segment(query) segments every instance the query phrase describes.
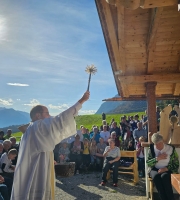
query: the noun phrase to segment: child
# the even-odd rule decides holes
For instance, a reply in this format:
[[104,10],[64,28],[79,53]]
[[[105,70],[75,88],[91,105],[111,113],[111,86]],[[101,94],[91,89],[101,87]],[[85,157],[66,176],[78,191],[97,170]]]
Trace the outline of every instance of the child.
[[99,139],[99,143],[97,145],[97,155],[96,153],[97,159],[97,168],[100,170],[102,170],[104,158],[103,155],[105,149],[107,145],[104,143],[104,140],[101,136]]
[[134,142],[131,140],[128,142],[127,151],[134,151],[135,150],[134,146]]
[[64,162],[65,160],[65,162],[69,161],[69,157],[70,151],[68,147],[67,148],[67,144],[65,141],[59,151],[59,153],[60,163]]
[[130,129],[127,125],[125,129],[126,131],[124,135],[124,141],[125,149],[129,148],[128,147],[128,144],[131,139],[132,134],[131,133]]
[[84,147],[83,154],[83,167],[84,165],[86,172],[90,164],[91,160],[89,146],[89,141],[86,137],[83,142]]
[[139,141],[136,146],[137,154],[138,165],[139,177],[144,177],[145,173],[145,167],[144,152],[144,147],[141,146],[141,142],[145,142],[146,140],[146,138],[142,136],[139,138]]
[[96,164],[96,155],[97,151],[96,140],[92,140],[90,147],[90,150],[91,162],[92,165]]
[[6,152],[3,154],[0,160],[0,165],[4,175],[7,177],[13,178],[14,174],[15,166],[11,164],[13,163],[10,161],[14,160],[17,155],[17,150],[15,149],[10,149],[8,153]]

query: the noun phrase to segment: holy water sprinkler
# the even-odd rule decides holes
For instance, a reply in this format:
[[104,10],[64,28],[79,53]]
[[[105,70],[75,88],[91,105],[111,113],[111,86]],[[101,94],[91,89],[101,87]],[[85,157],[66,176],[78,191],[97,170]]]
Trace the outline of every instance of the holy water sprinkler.
[[91,78],[91,74],[94,75],[95,75],[96,71],[97,73],[97,69],[93,64],[89,66],[87,66],[85,71],[89,74],[89,78],[87,90],[88,92],[89,90]]

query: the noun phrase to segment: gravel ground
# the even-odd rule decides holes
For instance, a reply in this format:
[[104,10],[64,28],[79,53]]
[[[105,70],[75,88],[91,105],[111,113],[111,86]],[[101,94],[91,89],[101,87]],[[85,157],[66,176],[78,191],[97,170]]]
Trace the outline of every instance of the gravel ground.
[[130,200],[128,199],[137,200],[147,200],[146,196],[145,179],[141,178],[138,184],[136,185],[133,184],[132,177],[131,175],[119,175],[118,187],[114,188],[112,185],[112,180],[110,179],[105,187],[98,184],[101,182],[101,173],[97,172],[91,172],[93,173],[85,174],[81,174],[66,178],[57,177],[56,182],[56,200],[84,200],[82,199],[88,200],[92,200],[90,199],[97,200],[101,199],[116,200],[116,199],[123,200]]

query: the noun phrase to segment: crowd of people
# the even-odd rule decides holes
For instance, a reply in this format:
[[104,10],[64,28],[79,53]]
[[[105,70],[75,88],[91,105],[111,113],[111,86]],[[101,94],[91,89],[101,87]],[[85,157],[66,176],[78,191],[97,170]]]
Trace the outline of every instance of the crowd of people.
[[[136,150],[137,154],[139,177],[145,177],[145,170],[144,149],[140,144],[148,140],[148,120],[147,115],[139,117],[137,113],[135,116],[128,116],[130,117],[123,116],[120,118],[120,122],[116,122],[113,118],[109,124],[105,119],[105,115],[102,115],[102,124],[100,127],[93,125],[91,131],[82,125],[75,135],[64,140],[55,147],[54,152],[54,157],[55,163],[75,162],[75,169],[74,173],[78,174],[82,171],[95,170],[102,171],[102,179],[101,184],[103,187],[106,183],[107,174],[110,168],[113,170],[113,186],[117,188],[118,176],[118,166],[122,164],[121,154],[121,150],[133,151]],[[9,200],[11,195],[13,180],[19,149],[19,144],[16,144],[16,138],[12,134],[12,130],[8,129],[6,134],[2,131],[0,131],[0,200]],[[164,150],[165,144],[163,144],[163,138],[156,134],[152,140],[154,144],[154,150],[150,153],[146,164],[151,168],[150,175],[156,182],[158,191],[162,192],[163,189],[158,187],[159,182],[169,178],[169,175],[173,169],[176,172],[179,166],[179,162],[174,164],[175,168],[171,169],[173,163],[170,163],[170,168],[166,168],[162,163],[158,164],[161,160],[166,159],[167,163],[174,160],[177,161],[177,153],[173,150],[175,156],[172,160],[167,158],[167,153],[162,156],[158,156],[157,152]],[[157,176],[161,166],[165,176]],[[157,122],[159,122],[159,113],[160,111],[157,107]],[[166,146],[168,153],[172,151],[172,147]],[[168,190],[168,195],[172,195],[172,190]],[[160,147],[157,146],[160,142]],[[128,159],[128,161],[134,162],[133,161]]]
[[8,200],[10,199],[13,181],[13,178],[16,164],[17,160],[18,150],[19,150],[19,146],[20,145],[16,144],[16,139],[12,134],[12,130],[10,129],[8,129],[6,134],[2,131],[0,131],[0,200]]
[[[130,117],[123,116],[120,118],[120,122],[116,122],[113,118],[110,123],[107,123],[106,119],[102,118],[102,124],[100,127],[93,125],[91,130],[87,129],[85,126],[81,125],[75,136],[63,141],[62,143],[58,144],[54,150],[55,161],[62,163],[67,161],[71,162],[75,162],[75,174],[79,174],[81,170],[82,171],[94,170],[103,171],[106,175],[107,168],[112,166],[105,165],[106,158],[109,161],[115,159],[117,163],[116,166],[120,163],[120,151],[118,153],[116,148],[116,154],[112,155],[108,150],[116,147],[120,150],[126,150],[132,151],[137,150],[138,169],[139,173],[139,177],[145,177],[145,170],[144,149],[141,145],[141,142],[147,141],[148,136],[147,127],[148,121],[147,116],[141,116],[141,119],[137,113],[135,116],[128,116]],[[103,186],[105,182],[102,177]],[[113,185],[116,186],[116,180]]]

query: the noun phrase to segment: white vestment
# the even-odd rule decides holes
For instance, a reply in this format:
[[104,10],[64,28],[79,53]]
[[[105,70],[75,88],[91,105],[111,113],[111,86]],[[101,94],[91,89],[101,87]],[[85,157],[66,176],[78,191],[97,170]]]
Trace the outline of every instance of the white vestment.
[[53,150],[56,144],[60,143],[64,139],[71,135],[76,133],[76,127],[74,117],[77,113],[80,108],[81,108],[81,104],[79,102],[67,110],[55,117],[52,117],[30,123],[28,127],[21,140],[17,163],[14,176],[13,189],[12,188],[11,200],[55,200],[55,186],[54,163]]

